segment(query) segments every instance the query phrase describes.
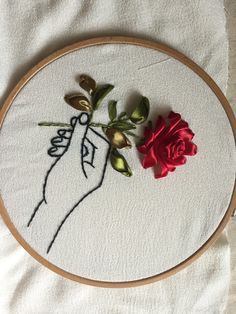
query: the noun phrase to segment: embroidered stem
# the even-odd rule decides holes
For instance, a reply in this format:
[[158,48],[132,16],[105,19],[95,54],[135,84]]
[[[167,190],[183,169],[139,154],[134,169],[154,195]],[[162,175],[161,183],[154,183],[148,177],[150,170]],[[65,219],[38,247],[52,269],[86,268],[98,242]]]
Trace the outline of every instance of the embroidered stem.
[[[38,126],[57,127],[71,127],[71,125],[67,123],[55,122],[42,122],[38,123]],[[110,126],[105,124],[99,123],[90,123],[89,126],[96,127],[101,127],[108,128],[112,126]],[[91,117],[92,119],[92,116]],[[91,119],[90,120],[91,122]]]
[[125,134],[138,138],[142,139],[141,138],[141,137],[134,133],[130,131],[124,131],[124,133],[127,133]]
[[111,126],[105,125],[107,124],[97,123],[90,123],[90,126],[95,127],[99,127],[108,128]]
[[71,125],[67,123],[55,122],[41,122],[37,124],[39,125],[37,126],[43,126],[52,127],[50,126],[59,127],[71,127]]
[[91,111],[90,118],[90,124],[92,122],[94,111]]

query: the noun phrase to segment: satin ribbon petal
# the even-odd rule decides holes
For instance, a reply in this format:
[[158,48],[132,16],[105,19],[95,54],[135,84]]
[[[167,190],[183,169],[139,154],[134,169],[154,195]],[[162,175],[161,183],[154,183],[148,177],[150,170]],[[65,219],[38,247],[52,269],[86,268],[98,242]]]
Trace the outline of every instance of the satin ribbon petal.
[[151,144],[152,144],[155,138],[155,136],[153,132],[149,127],[145,127],[144,131],[145,143],[146,147],[147,147]]
[[[181,117],[181,115],[172,111],[171,112],[168,116],[169,122],[169,126],[166,126],[161,134],[160,133],[159,140],[159,141],[163,141],[164,139],[168,137],[172,134],[177,130],[179,130],[179,123],[181,123],[182,122]],[[157,136],[154,137],[157,138]],[[166,123],[164,124],[166,125]],[[185,124],[184,126],[186,126]]]
[[176,133],[173,133],[177,135],[181,138],[185,140],[190,140],[191,142],[192,138],[193,140],[194,134],[189,128],[184,128],[180,129],[174,132]]
[[166,159],[166,163],[171,166],[171,165],[174,166],[180,166],[186,163],[187,160],[185,156],[181,156],[177,157],[178,158],[171,160],[173,159]]
[[140,153],[145,154],[148,152],[148,149],[144,143],[143,145],[137,146],[137,149]]
[[159,164],[158,165],[155,169],[155,173],[154,175],[156,179],[162,178],[167,176],[168,174],[168,169],[165,163],[161,160],[159,160]]
[[150,149],[147,154],[144,158],[142,162],[142,164],[145,169],[151,167],[155,166],[157,164],[157,160],[156,155],[154,149],[154,147],[150,148]]
[[171,111],[169,115],[168,116],[169,121],[170,125],[169,127],[169,131],[173,130],[182,120],[181,119],[181,115],[172,111]]
[[163,117],[161,116],[159,116],[156,122],[155,130],[154,134],[155,138],[157,138],[165,128],[166,127],[166,123]]
[[152,144],[154,140],[154,134],[152,130],[150,128],[146,127],[144,130],[144,133],[145,143],[141,145],[137,146],[137,148],[140,153],[145,154],[148,152],[150,144]]
[[192,131],[189,128],[189,126],[187,122],[183,120],[179,120],[178,123],[170,121],[170,127],[169,125],[168,135],[174,135],[172,136],[179,134],[180,131],[187,131],[185,132]]
[[145,127],[144,132],[145,141],[149,141],[153,139],[154,134],[152,130],[153,129],[148,128],[150,127]]
[[177,135],[184,139],[192,140],[193,136],[194,138],[194,133],[189,129],[189,125],[186,121],[182,120],[181,121],[181,117],[179,114],[172,112],[171,112],[168,117],[170,120],[170,125],[169,129],[168,134]]
[[155,178],[161,178],[167,176],[169,171],[171,172],[175,171],[176,167],[185,164],[187,160],[185,155],[195,155],[197,152],[197,146],[193,143],[191,141],[195,134],[191,131],[187,122],[181,119],[181,115],[172,111],[168,116],[167,121],[161,116],[158,117],[156,124],[155,129],[145,128],[144,134],[145,136],[145,143],[138,147],[139,152],[145,155],[142,164],[144,168],[147,168],[155,166]]
[[187,155],[193,156],[194,155],[197,153],[197,145],[189,141],[190,142],[186,142],[185,145],[185,150],[184,154]]
[[181,115],[180,114],[173,111],[170,111],[169,116],[168,114],[168,119],[173,121],[177,121],[176,122],[181,120]]

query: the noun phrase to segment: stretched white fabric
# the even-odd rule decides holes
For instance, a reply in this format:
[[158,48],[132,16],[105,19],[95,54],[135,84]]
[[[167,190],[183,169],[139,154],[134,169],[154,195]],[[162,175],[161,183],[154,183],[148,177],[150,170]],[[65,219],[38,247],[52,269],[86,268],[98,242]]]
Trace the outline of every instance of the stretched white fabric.
[[[0,21],[1,39],[0,52],[2,57],[0,93],[3,98],[9,90],[25,71],[49,53],[69,43],[85,38],[101,35],[119,34],[140,36],[158,40],[168,44],[183,52],[204,68],[216,81],[224,91],[227,79],[227,40],[225,32],[225,19],[223,7],[223,1],[192,1],[148,1],[141,3],[137,0],[127,4],[123,1],[83,1],[79,3],[75,1],[60,1],[50,2],[44,1],[9,3],[0,1],[0,10],[2,17]],[[161,282],[142,287],[126,289],[104,289],[85,286],[67,280],[58,276],[37,263],[16,242],[1,221],[0,280],[0,307],[1,313],[184,313],[223,313],[228,290],[229,276],[229,250],[226,237],[222,236],[220,240],[194,264],[178,274]]]

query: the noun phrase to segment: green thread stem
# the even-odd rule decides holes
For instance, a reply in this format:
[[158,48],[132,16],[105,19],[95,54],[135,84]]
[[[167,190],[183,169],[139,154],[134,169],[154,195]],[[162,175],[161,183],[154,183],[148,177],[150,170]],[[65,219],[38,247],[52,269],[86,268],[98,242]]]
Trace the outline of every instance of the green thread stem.
[[128,131],[124,131],[125,134],[126,132],[126,134],[137,138],[142,139],[142,137],[135,134],[135,133]]
[[110,126],[105,124],[99,123],[90,123],[89,125],[94,127],[98,127],[109,128]]
[[52,127],[50,126],[57,127],[71,127],[71,125],[67,123],[55,122],[42,122],[38,123],[39,126],[43,126]]
[[90,123],[92,123],[92,122],[94,111],[92,110],[90,114]]

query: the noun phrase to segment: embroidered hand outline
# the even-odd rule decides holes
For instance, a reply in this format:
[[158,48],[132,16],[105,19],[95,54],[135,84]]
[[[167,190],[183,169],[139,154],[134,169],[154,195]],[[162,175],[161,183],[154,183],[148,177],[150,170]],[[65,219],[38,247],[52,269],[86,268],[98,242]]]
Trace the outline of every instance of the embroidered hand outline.
[[[56,159],[47,172],[43,184],[42,198],[35,208],[27,224],[28,227],[32,228],[31,233],[31,237],[38,241],[38,236],[41,235],[41,239],[47,247],[45,252],[49,253],[61,229],[69,217],[82,201],[95,191],[102,186],[105,174],[110,151],[110,144],[104,136],[89,126],[89,115],[82,112],[79,116],[71,118],[71,129],[59,129],[56,136],[51,140],[52,147],[48,150],[48,154]],[[54,222],[49,228],[45,228],[49,221]],[[66,183],[62,179],[66,173]]]

